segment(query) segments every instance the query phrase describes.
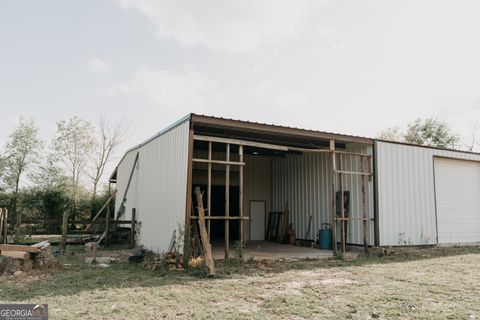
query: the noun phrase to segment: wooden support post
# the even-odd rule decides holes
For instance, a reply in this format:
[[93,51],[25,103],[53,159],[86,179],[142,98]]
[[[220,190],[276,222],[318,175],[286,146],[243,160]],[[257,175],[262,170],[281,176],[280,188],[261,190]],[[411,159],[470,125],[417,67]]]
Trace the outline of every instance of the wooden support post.
[[[346,225],[347,221],[345,219],[344,195],[343,175],[344,174],[340,173],[337,175],[339,176],[340,192],[340,200],[341,218],[342,216],[341,225],[341,231],[342,249],[342,253],[345,254],[346,250]],[[341,155],[340,158],[340,168],[338,169],[342,170],[343,168],[343,160]]]
[[65,251],[66,249],[67,236],[68,228],[69,209],[65,209],[65,210],[63,213],[62,229],[61,246],[61,250]]
[[332,200],[333,198],[332,205],[333,215],[332,219],[333,223],[332,224],[333,246],[333,253],[337,255],[337,235],[336,230],[337,230],[336,207],[336,163],[335,146],[335,142],[334,140],[330,140],[330,146],[332,166],[331,172],[332,184]]
[[[243,191],[244,178],[243,175],[244,173],[243,166],[240,166],[239,169],[239,213],[240,219],[239,223],[240,233],[239,237],[240,241],[240,258],[241,258],[243,254],[243,250],[244,228],[244,223],[243,216],[244,214],[243,209],[244,211],[243,204],[243,196],[244,198]],[[243,153],[243,146],[239,144],[239,162],[243,162],[244,158]]]
[[[107,247],[110,243],[110,221],[111,217],[110,208],[110,203],[108,203],[107,206],[106,210],[105,225],[105,236],[104,243]],[[108,193],[110,197],[111,191],[111,183],[109,181],[108,189]]]
[[[205,215],[203,205],[203,195],[198,186],[195,189],[196,198],[197,198],[198,219],[200,235],[205,256],[205,261],[207,269],[207,276],[211,276],[215,275],[214,262],[211,250],[211,245],[208,238],[205,225]],[[188,264],[188,260],[186,263]]]
[[184,265],[187,270],[188,268],[188,261],[190,260],[191,238],[191,223],[190,218],[192,215],[192,185],[193,155],[193,151],[194,143],[193,136],[194,136],[192,128],[190,128],[189,135],[189,147],[188,151],[187,174],[186,197],[186,211],[185,216],[184,239]]
[[[365,185],[365,177],[363,174],[361,177],[361,185],[362,199],[362,203],[363,219],[364,217],[363,224],[363,233],[364,251],[367,252],[368,250],[368,235],[367,231],[368,227],[367,224],[370,222],[368,221],[367,220],[366,203],[365,196],[366,198]],[[360,158],[361,164],[361,170],[363,173],[364,169],[364,158]],[[369,161],[368,157],[366,161]]]
[[[210,218],[211,215],[211,188],[212,168],[212,164],[210,161],[208,164],[207,190],[207,213]],[[212,158],[212,143],[210,140],[208,143],[208,158],[211,162]],[[211,236],[211,222],[209,219],[207,222],[207,228],[208,238],[210,242]]]
[[3,208],[0,208],[0,243],[3,243],[3,235],[4,221],[4,217]]
[[134,248],[136,244],[136,238],[135,240],[136,234],[136,208],[132,208],[131,226],[131,248]]
[[5,208],[4,211],[4,236],[3,240],[5,244],[8,243],[8,209]]
[[[229,203],[230,187],[230,165],[226,164],[225,183],[225,216],[229,217],[230,201]],[[227,218],[225,221],[225,259],[229,259],[229,221]],[[230,144],[226,144],[226,159],[227,163],[230,162]]]

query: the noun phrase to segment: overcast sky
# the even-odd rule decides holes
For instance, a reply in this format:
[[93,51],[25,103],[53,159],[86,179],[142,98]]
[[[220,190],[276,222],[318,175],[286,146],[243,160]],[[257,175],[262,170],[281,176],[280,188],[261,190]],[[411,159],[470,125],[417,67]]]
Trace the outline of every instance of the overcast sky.
[[480,115],[480,1],[399,1],[217,0],[190,1],[124,0],[38,1],[0,0],[0,144],[4,142],[19,116],[33,117],[41,127],[43,137],[51,138],[56,121],[76,115],[95,122],[101,115],[131,121],[131,135],[121,152],[190,112],[373,137],[382,129],[420,117],[436,116],[449,122],[457,132],[467,136]]

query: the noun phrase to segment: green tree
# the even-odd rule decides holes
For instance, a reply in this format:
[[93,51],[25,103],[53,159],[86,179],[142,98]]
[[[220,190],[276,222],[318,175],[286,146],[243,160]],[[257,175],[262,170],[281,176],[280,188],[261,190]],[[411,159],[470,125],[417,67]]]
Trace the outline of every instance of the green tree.
[[406,142],[414,144],[444,148],[455,148],[460,140],[459,136],[455,134],[447,123],[443,121],[441,121],[434,117],[424,118],[426,119],[419,118],[408,123],[406,132],[402,132],[398,126],[391,127],[379,133],[378,138],[384,140]]
[[80,183],[80,178],[84,173],[85,167],[92,154],[95,141],[93,136],[94,128],[91,123],[77,117],[73,117],[67,120],[57,122],[57,127],[56,134],[53,141],[54,155],[53,160],[62,165],[67,172],[70,178],[71,192],[71,217],[74,221],[78,202],[78,194]]
[[446,122],[438,120],[439,119],[433,117],[424,119],[419,118],[408,124],[406,132],[404,136],[406,142],[422,145],[444,148],[454,148],[460,139],[457,135],[453,133],[451,128]]
[[32,166],[37,163],[43,144],[38,136],[39,130],[34,121],[21,118],[17,126],[10,135],[5,147],[5,157],[2,162],[3,164],[3,179],[6,189],[12,191],[11,208],[13,215],[16,219],[17,228],[21,223],[22,213],[17,211],[18,196],[21,180],[26,172],[31,169]]

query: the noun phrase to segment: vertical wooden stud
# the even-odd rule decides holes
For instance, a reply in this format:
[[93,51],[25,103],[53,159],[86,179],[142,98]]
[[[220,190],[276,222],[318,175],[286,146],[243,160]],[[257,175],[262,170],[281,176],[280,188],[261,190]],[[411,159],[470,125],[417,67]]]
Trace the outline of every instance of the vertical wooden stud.
[[[212,164],[210,161],[208,164],[207,190],[207,213],[210,218],[211,215],[211,188],[212,168]],[[212,143],[210,140],[208,143],[208,159],[212,161]],[[211,236],[211,221],[212,220],[208,219],[207,224],[207,229],[209,242],[210,242]]]
[[[240,241],[240,254],[241,256],[243,251],[244,227],[244,222],[243,218],[244,214],[243,193],[244,175],[243,177],[244,171],[244,170],[243,166],[239,166],[239,213],[240,219],[239,223],[240,233],[239,237]],[[243,150],[243,146],[239,144],[239,162],[243,162],[244,160]]]
[[135,239],[136,235],[136,208],[132,208],[131,226],[131,248],[134,248],[136,243]]
[[332,205],[333,214],[332,221],[333,221],[332,226],[332,230],[333,240],[332,238],[333,246],[333,253],[336,254],[337,252],[337,236],[336,232],[337,230],[336,207],[336,163],[335,146],[335,142],[334,140],[330,140],[331,163],[332,169],[331,173],[332,183],[332,200],[333,198]]
[[[226,164],[225,179],[225,216],[227,217],[229,216],[230,202],[229,204],[230,186],[230,165]],[[228,217],[225,221],[225,259],[228,259],[229,255],[229,221]],[[226,144],[226,162],[230,161],[230,144]]]
[[[369,223],[367,220],[366,203],[365,199],[366,195],[365,188],[365,176],[361,174],[361,183],[362,201],[363,221],[363,233],[364,251],[367,252],[368,248],[367,235],[368,237],[367,230],[367,223]],[[360,157],[361,165],[361,172],[364,172],[364,157]],[[369,161],[368,157],[366,161]]]

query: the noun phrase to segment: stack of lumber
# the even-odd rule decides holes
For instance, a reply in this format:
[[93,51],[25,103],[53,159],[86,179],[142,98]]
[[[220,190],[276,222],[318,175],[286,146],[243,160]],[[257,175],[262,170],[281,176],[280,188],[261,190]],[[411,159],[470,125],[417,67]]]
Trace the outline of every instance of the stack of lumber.
[[0,248],[1,256],[5,256],[7,257],[19,259],[26,260],[32,259],[32,255],[40,253],[50,246],[50,243],[47,241],[43,241],[30,246],[24,245],[4,244],[0,244]]

